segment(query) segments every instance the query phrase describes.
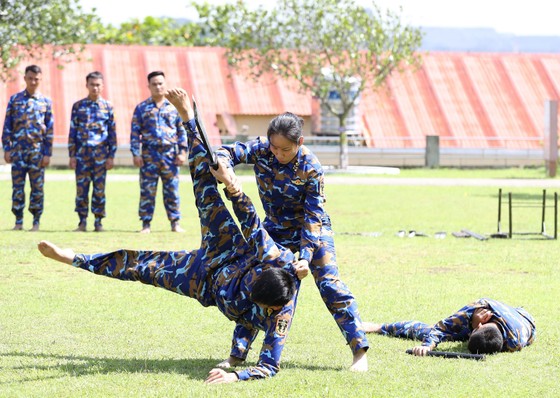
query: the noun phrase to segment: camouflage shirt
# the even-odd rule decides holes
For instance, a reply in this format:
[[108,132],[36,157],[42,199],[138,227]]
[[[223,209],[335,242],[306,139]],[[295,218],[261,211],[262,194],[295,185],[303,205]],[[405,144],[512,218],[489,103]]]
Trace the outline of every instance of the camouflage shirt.
[[113,107],[107,100],[100,98],[96,101],[85,98],[74,103],[72,109],[68,145],[69,153],[69,157],[75,157],[80,147],[90,147],[106,145],[108,149],[108,158],[114,158],[117,146],[116,132]]
[[39,151],[46,156],[52,156],[53,132],[54,118],[52,112],[52,103],[51,99],[39,93],[31,95],[25,90],[10,97],[7,107],[2,136],[2,144],[4,151],[27,151],[32,150]]
[[530,314],[522,308],[515,308],[494,300],[486,298],[482,298],[462,308],[456,313],[434,325],[428,336],[424,340],[422,346],[437,346],[440,342],[449,341],[467,341],[472,332],[472,327],[471,322],[473,314],[476,309],[483,308],[490,310],[493,314],[491,321],[497,324],[502,332],[504,342],[503,351],[517,351],[526,346],[531,344],[536,336],[536,330],[534,320]]
[[188,150],[185,130],[177,110],[166,98],[159,109],[151,97],[136,106],[132,119],[131,128],[130,145],[133,156],[138,157],[141,153],[141,147],[175,146],[180,151],[186,152]]
[[231,145],[224,146],[217,151],[217,155],[228,160],[232,167],[240,163],[253,164],[260,197],[266,214],[265,224],[268,230],[275,236],[283,236],[288,231],[296,231],[300,238],[299,251],[299,257],[311,263],[314,253],[318,246],[322,225],[330,225],[330,220],[324,208],[325,199],[324,192],[324,178],[322,166],[315,155],[305,146],[300,147],[294,159],[289,164],[280,164],[269,148],[269,141],[265,138],[259,138],[246,143],[237,142]]

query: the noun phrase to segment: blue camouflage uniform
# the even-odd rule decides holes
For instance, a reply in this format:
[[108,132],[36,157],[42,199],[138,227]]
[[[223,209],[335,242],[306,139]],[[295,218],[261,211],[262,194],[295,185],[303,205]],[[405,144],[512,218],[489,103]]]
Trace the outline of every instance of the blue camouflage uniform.
[[[232,167],[238,164],[253,164],[260,196],[266,216],[263,224],[273,240],[295,252],[299,252],[299,258],[307,260],[316,283],[325,304],[333,316],[353,353],[368,348],[368,344],[354,297],[346,285],[340,280],[336,259],[333,235],[330,219],[324,208],[325,198],[323,190],[324,182],[322,167],[317,158],[307,147],[301,145],[295,158],[289,164],[281,164],[270,151],[268,139],[260,138],[244,143],[237,142],[223,147],[216,151],[217,155],[227,160]],[[237,335],[238,343],[230,355],[240,358],[245,358],[244,341],[256,338],[243,328],[238,328]]]
[[[189,163],[201,226],[202,242],[199,250],[187,251],[164,252],[121,250],[112,253],[89,255],[79,254],[74,257],[73,265],[91,272],[123,280],[138,281],[194,298],[204,306],[216,306],[229,319],[250,330],[259,329],[266,333],[258,362],[256,366],[236,372],[240,380],[258,379],[275,375],[279,370],[279,362],[295,310],[297,299],[297,292],[289,303],[279,311],[264,310],[249,299],[256,276],[269,267],[282,267],[291,273],[298,288],[300,283],[293,268],[296,260],[292,252],[275,243],[263,227],[249,198],[243,194],[239,197],[232,197],[227,193],[241,227],[241,232],[226,207],[217,189],[216,181],[209,171],[205,148],[194,133],[189,133]],[[194,122],[190,120],[188,129],[195,131]]]
[[79,215],[80,223],[85,223],[87,219],[89,203],[89,187],[92,182],[91,212],[95,215],[95,225],[100,227],[102,218],[106,216],[105,208],[106,160],[114,158],[117,148],[116,132],[113,107],[111,103],[101,97],[95,101],[87,98],[75,102],[72,108],[68,143],[69,157],[76,157],[76,167],[75,171],[77,190],[75,204],[75,210]]
[[16,224],[21,225],[23,221],[23,214],[25,206],[25,195],[24,191],[27,173],[29,176],[31,189],[29,209],[33,216],[33,224],[38,225],[43,212],[44,194],[44,175],[45,169],[41,164],[44,156],[52,157],[53,132],[54,118],[52,112],[52,103],[51,99],[39,93],[31,95],[25,90],[12,96],[8,102],[2,136],[2,145],[5,152],[10,151],[12,162],[11,170],[13,191],[12,196],[12,211],[16,218]]
[[175,107],[166,98],[159,109],[151,97],[136,106],[132,119],[131,128],[130,144],[132,155],[136,157],[142,156],[144,164],[140,170],[140,192],[139,216],[144,225],[149,225],[153,217],[158,181],[160,177],[163,185],[163,199],[168,218],[172,224],[180,219],[179,174],[179,167],[175,163],[176,158],[179,153],[188,150],[185,130],[180,117]]
[[517,351],[531,344],[536,337],[536,330],[534,318],[524,308],[514,308],[493,299],[482,298],[462,308],[457,312],[433,325],[429,325],[418,321],[410,321],[382,324],[381,329],[381,334],[404,338],[413,339],[422,341],[422,345],[434,348],[441,342],[452,341],[467,341],[473,330],[471,323],[473,313],[480,308],[485,308],[493,313],[490,322],[495,322],[502,333],[504,343],[502,351]]

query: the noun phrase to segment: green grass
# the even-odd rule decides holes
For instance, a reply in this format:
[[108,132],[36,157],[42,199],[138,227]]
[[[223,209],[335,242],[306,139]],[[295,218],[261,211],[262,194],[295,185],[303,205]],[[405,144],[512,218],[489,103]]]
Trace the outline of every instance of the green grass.
[[[152,235],[140,236],[137,209],[139,190],[137,182],[108,183],[107,233],[72,233],[78,221],[73,209],[74,181],[48,181],[45,210],[40,233],[14,232],[10,205],[11,187],[9,181],[0,182],[0,397],[107,397],[111,396],[174,397],[258,396],[275,397],[355,397],[446,396],[557,397],[557,382],[560,372],[558,302],[560,298],[559,242],[523,238],[483,241],[453,238],[450,233],[465,228],[481,233],[496,232],[497,187],[426,187],[354,185],[327,185],[328,208],[335,229],[338,260],[341,276],[357,297],[363,320],[388,321],[411,319],[434,322],[479,297],[491,297],[513,305],[523,305],[537,318],[538,336],[535,344],[518,353],[489,356],[485,362],[412,357],[403,352],[415,342],[370,335],[369,372],[360,375],[347,371],[351,357],[348,347],[324,306],[311,278],[304,279],[297,312],[283,356],[281,373],[270,380],[209,387],[202,383],[210,368],[228,355],[233,325],[214,308],[204,308],[193,300],[137,283],[128,283],[104,278],[45,259],[36,250],[36,243],[43,238],[87,253],[113,250],[121,247],[170,250],[197,248],[200,238],[190,183],[181,184],[184,235],[170,233],[159,191]],[[490,177],[497,171],[409,171],[420,177],[470,178],[472,172],[484,178],[539,178],[534,169],[503,169],[498,177]],[[519,230],[538,231],[540,227],[540,208],[527,208],[514,212]],[[519,198],[540,201],[540,189],[511,189]],[[400,229],[423,231],[431,237],[400,238],[394,235]],[[247,362],[256,362],[263,336],[258,338]],[[444,343],[440,349],[467,350],[463,343]],[[255,186],[245,182],[245,191],[256,199]],[[431,236],[438,231],[447,231],[448,237],[439,241]],[[379,232],[379,237],[352,235],[357,232]],[[26,212],[25,227],[30,228],[30,216]]]

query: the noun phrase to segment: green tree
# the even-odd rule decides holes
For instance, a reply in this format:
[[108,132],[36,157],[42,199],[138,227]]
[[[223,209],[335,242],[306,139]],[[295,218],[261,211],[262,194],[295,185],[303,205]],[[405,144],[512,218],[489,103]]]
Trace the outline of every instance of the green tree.
[[149,16],[142,21],[135,18],[116,27],[109,25],[105,26],[101,24],[97,24],[94,28],[97,32],[95,39],[95,43],[104,44],[122,44],[129,45],[133,44],[144,45],[179,46],[187,46],[200,45],[199,35],[200,31],[200,25],[188,21],[184,22],[170,18],[156,18]]
[[99,19],[94,13],[87,13],[83,11],[77,0],[0,0],[0,80],[5,82],[13,78],[14,70],[23,58],[38,60],[50,55],[52,58],[71,59],[80,53],[84,47],[79,43],[87,43],[91,41],[93,33],[87,29]]
[[[421,45],[422,34],[419,29],[403,24],[399,14],[389,11],[383,11],[372,2],[368,8],[356,4],[355,0],[278,0],[273,8],[261,7],[250,9],[242,0],[233,5],[212,6],[207,3],[193,4],[199,12],[202,29],[207,29],[207,37],[213,37],[214,43],[226,47],[229,63],[247,76],[256,79],[268,72],[279,78],[297,82],[299,90],[310,93],[328,107],[330,112],[338,117],[341,147],[340,168],[346,168],[348,163],[346,124],[347,116],[364,90],[376,90],[383,86],[387,78],[392,72],[401,70],[407,64],[417,65],[422,61],[416,50]],[[336,92],[341,99],[335,107],[328,99]]]

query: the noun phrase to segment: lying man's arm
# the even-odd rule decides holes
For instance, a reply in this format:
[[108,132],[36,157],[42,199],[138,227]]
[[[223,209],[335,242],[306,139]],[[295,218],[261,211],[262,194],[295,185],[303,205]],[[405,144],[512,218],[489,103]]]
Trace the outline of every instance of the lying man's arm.
[[439,343],[447,341],[467,341],[472,331],[471,320],[473,313],[476,308],[474,303],[462,308],[454,314],[440,321],[433,326],[432,329],[423,341],[421,345],[413,348],[414,355],[424,356],[427,352],[436,348]]

